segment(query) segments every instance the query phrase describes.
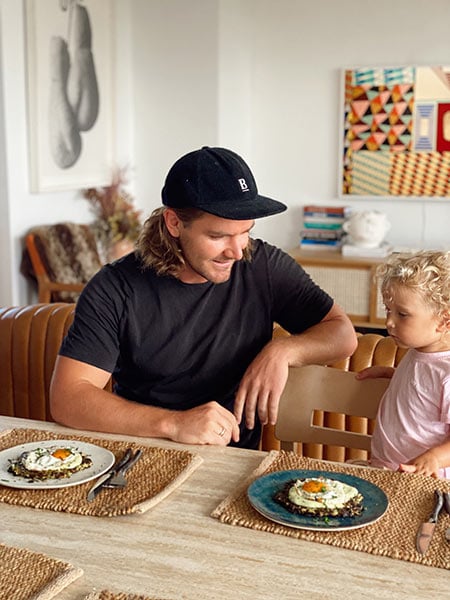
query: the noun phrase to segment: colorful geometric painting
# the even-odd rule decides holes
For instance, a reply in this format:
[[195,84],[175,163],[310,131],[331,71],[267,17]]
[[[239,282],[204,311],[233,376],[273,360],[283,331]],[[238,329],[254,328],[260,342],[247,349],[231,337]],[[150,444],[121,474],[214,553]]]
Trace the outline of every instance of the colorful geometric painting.
[[344,70],[344,115],[341,195],[369,196],[450,197],[450,66],[412,67],[410,67]]

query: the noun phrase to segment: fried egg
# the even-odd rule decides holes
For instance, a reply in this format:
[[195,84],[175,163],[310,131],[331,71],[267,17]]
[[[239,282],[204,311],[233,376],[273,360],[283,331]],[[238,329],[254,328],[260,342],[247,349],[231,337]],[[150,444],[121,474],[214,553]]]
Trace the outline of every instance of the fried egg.
[[75,473],[87,469],[92,466],[92,459],[75,448],[70,446],[62,447],[55,444],[46,448],[38,446],[30,451],[24,452],[15,459],[9,459],[10,465],[7,470],[14,475],[25,478],[31,481],[43,481],[49,479],[59,479],[71,477]]
[[28,471],[33,472],[48,472],[70,470],[75,469],[80,466],[83,460],[82,454],[73,448],[64,448],[57,447],[53,448],[37,448],[31,451],[23,453],[20,458],[21,465]]
[[354,487],[339,481],[326,478],[297,479],[289,489],[288,498],[294,505],[312,510],[325,508],[331,510],[343,508],[348,502],[359,494],[358,490]]

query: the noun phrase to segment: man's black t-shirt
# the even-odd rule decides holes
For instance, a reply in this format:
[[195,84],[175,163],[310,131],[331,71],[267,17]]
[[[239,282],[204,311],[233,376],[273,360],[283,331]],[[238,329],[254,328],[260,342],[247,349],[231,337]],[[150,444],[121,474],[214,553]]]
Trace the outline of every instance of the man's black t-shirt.
[[[320,321],[329,311],[334,301],[319,288],[292,258],[280,250],[260,240],[253,240],[253,253],[251,262],[240,261],[234,264],[230,279],[223,283],[186,284],[171,276],[157,276],[152,269],[144,269],[140,260],[133,254],[105,267],[90,280],[77,303],[75,319],[61,347],[60,354],[95,366],[113,374],[116,393],[124,398],[146,404],[177,410],[188,409],[214,400],[233,412],[234,396],[246,368],[272,336],[273,323],[277,322],[291,333],[300,333]],[[251,432],[242,425],[239,445],[243,447],[258,447],[260,427]]]

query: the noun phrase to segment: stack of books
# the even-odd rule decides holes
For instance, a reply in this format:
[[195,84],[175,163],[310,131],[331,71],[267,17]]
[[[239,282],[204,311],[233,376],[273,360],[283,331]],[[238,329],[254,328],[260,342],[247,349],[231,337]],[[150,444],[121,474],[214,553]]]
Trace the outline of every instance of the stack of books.
[[344,236],[343,223],[349,215],[349,207],[339,206],[335,207],[314,205],[307,205],[303,207],[303,227],[301,234],[300,245],[301,249],[308,249],[315,250],[319,249],[330,250],[340,250]]
[[344,243],[342,246],[342,255],[350,257],[362,257],[385,258],[393,252],[394,248],[391,244],[387,242],[382,242],[379,246],[371,248],[367,248],[358,246],[348,243]]

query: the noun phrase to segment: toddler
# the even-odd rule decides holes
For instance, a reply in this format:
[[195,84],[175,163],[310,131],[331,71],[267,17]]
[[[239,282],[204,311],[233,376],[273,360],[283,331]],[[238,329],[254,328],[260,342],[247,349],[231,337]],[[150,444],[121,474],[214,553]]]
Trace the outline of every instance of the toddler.
[[397,470],[450,479],[450,252],[423,251],[408,255],[394,254],[376,271],[381,281],[381,291],[386,310],[386,329],[398,346],[410,348],[396,369],[378,366],[366,368],[356,376],[360,379],[371,377],[392,377],[391,381],[381,401],[372,440],[371,465]]

